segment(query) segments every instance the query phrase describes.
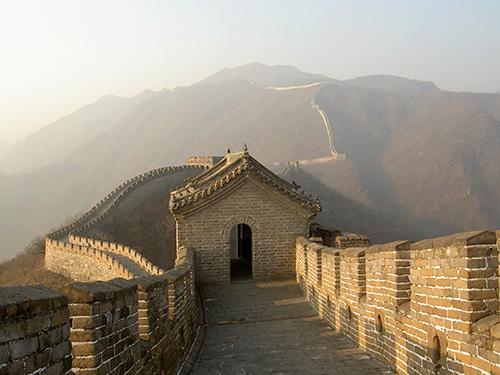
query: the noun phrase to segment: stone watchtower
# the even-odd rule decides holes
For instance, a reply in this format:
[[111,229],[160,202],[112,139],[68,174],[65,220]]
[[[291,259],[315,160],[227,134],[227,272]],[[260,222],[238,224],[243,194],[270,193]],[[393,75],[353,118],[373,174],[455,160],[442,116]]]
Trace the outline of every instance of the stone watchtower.
[[308,236],[311,219],[320,211],[320,204],[298,192],[295,186],[282,179],[262,165],[245,150],[241,152],[227,154],[223,159],[170,195],[170,208],[176,220],[177,249],[185,245],[194,251],[196,268],[195,273],[197,281],[203,284],[210,283],[228,283],[233,278],[244,276],[262,279],[290,276],[295,273],[295,241],[298,236]]

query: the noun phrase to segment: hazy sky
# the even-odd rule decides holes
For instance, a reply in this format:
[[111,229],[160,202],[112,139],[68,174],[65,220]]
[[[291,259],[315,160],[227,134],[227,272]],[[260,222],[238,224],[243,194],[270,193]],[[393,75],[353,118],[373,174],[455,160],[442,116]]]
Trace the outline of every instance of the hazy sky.
[[291,64],[302,70],[342,79],[361,75],[385,73],[433,81],[441,88],[451,90],[492,92],[500,89],[500,1],[460,1],[456,0],[402,1],[365,0],[361,1],[292,1],[288,0],[240,1],[128,1],[120,0],[44,1],[0,0],[0,139],[13,141],[106,94],[131,96],[147,88],[157,89],[191,84],[220,69],[255,62],[270,64]]

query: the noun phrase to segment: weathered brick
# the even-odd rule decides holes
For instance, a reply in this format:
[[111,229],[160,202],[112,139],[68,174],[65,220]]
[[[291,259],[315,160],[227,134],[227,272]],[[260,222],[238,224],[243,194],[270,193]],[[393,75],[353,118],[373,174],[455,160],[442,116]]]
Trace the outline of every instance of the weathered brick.
[[10,349],[12,359],[17,359],[31,354],[36,352],[39,348],[38,341],[38,337],[30,337],[28,338],[24,338],[10,342]]

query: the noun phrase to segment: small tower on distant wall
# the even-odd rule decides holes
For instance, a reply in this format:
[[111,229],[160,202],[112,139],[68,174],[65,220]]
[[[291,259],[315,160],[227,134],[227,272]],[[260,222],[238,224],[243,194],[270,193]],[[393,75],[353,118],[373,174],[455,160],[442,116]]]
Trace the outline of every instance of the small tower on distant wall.
[[190,156],[187,161],[187,164],[191,166],[199,166],[207,168],[211,168],[212,167],[224,158],[223,156]]

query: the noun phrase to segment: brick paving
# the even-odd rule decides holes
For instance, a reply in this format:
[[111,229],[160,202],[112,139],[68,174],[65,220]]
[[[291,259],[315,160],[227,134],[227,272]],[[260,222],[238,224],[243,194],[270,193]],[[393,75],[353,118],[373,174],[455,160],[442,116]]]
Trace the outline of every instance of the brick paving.
[[207,287],[203,288],[203,297],[208,325],[206,339],[192,372],[196,375],[213,374],[229,375],[288,374],[347,374],[354,375],[387,374],[391,373],[387,368],[359,350],[353,342],[342,334],[337,333],[325,324],[316,316],[303,296],[294,280],[270,282],[240,282],[225,286]]

